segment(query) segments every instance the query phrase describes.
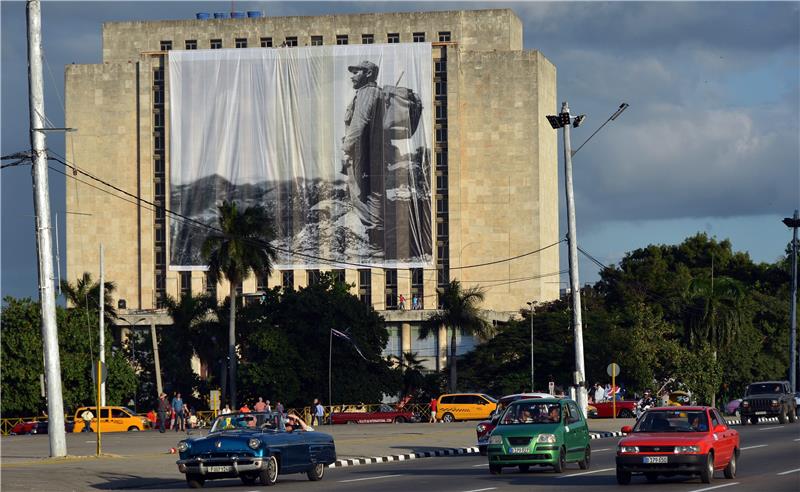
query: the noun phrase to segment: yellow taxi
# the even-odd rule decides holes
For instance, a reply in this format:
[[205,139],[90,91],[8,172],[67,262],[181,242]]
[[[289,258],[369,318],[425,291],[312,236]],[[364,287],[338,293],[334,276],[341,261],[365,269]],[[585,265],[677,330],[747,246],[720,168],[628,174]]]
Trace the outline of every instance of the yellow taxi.
[[[100,423],[102,432],[110,432],[141,431],[146,429],[149,425],[146,417],[138,415],[128,408],[120,406],[107,406],[100,408]],[[91,428],[93,432],[97,432],[97,407],[92,406],[90,407],[81,407],[76,410],[74,417],[75,424],[72,432],[82,432],[86,424],[81,416],[88,409],[95,417],[91,423]]]
[[497,404],[497,400],[490,396],[485,394],[473,393],[459,393],[457,394],[446,394],[439,397],[437,404],[437,417],[444,422],[452,422],[458,420],[484,420],[490,417],[491,412],[495,410]]

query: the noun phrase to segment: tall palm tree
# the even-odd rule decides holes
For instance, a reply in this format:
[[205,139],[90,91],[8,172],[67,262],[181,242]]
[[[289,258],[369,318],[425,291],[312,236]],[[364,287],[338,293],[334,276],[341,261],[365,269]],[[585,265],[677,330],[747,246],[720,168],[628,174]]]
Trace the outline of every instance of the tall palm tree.
[[463,289],[458,280],[452,280],[443,290],[439,298],[441,308],[427,319],[421,326],[419,338],[424,339],[436,332],[441,325],[450,330],[450,379],[449,384],[451,392],[455,392],[457,388],[457,366],[456,349],[457,333],[464,335],[477,335],[484,338],[489,336],[493,329],[492,325],[480,316],[478,305],[484,300],[484,291],[479,287]]
[[231,401],[232,407],[236,409],[236,370],[237,364],[235,347],[236,287],[253,271],[268,275],[271,273],[276,253],[271,243],[275,237],[275,233],[272,219],[262,206],[253,206],[240,210],[236,202],[223,201],[218,207],[218,232],[212,232],[205,240],[202,246],[202,254],[208,265],[213,277],[218,278],[222,275],[230,284],[229,292],[230,306],[228,354],[230,367],[229,373]]
[[[170,296],[165,297],[164,306],[171,317],[173,322],[170,332],[171,336],[166,345],[173,351],[179,362],[178,367],[170,368],[169,374],[173,377],[175,385],[185,393],[191,388],[183,387],[181,383],[187,383],[192,376],[191,372],[190,361],[194,354],[200,356],[201,350],[196,343],[203,340],[196,336],[201,330],[200,326],[204,323],[209,321],[207,317],[216,305],[216,300],[211,296],[204,294],[197,295],[185,294],[178,300]],[[188,368],[190,374],[184,374]]]
[[[65,297],[71,307],[83,310],[99,310],[100,281],[93,281],[90,272],[84,272],[82,276],[73,284],[63,279],[60,284],[62,293]],[[104,313],[108,322],[116,318],[116,310],[113,305],[113,299],[112,295],[116,288],[116,283],[107,280],[104,284]]]

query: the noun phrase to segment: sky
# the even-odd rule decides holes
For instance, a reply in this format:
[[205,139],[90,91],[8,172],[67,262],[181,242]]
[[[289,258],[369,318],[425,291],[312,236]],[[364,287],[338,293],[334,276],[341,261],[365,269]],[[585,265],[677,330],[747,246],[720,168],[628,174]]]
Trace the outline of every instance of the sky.
[[[558,101],[568,101],[573,114],[587,114],[585,123],[572,131],[573,149],[582,143],[624,102],[631,105],[620,117],[603,128],[573,159],[578,245],[605,264],[618,263],[627,252],[653,244],[676,244],[699,232],[732,242],[734,250],[747,252],[755,262],[773,262],[783,255],[792,233],[780,220],[800,207],[800,2],[373,2],[77,2],[43,1],[42,14],[46,115],[55,127],[64,127],[64,66],[71,63],[101,63],[102,54],[101,28],[104,21],[188,19],[201,12],[259,10],[270,16],[346,13],[511,8],[523,21],[525,50],[538,50],[557,66]],[[16,166],[0,170],[0,294],[18,297],[37,297],[37,266],[30,166]],[[1,0],[0,5],[1,74],[0,82],[2,123],[0,141],[2,156],[29,149],[25,2]],[[61,273],[65,271],[64,227],[65,187],[63,176],[50,171],[51,211],[58,218]],[[598,281],[598,267],[581,256],[581,284]],[[64,136],[49,132],[47,146],[64,156]],[[563,191],[560,200],[561,234],[567,231]],[[562,270],[567,266],[566,243],[561,243]],[[563,153],[559,150],[560,186],[563,190]]]

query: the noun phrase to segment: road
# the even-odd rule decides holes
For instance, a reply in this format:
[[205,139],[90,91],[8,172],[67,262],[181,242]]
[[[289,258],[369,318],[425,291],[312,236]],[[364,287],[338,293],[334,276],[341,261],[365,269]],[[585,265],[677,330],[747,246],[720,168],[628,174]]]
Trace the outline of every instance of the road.
[[[736,426],[740,433],[742,450],[737,477],[727,481],[719,471],[713,483],[704,485],[696,478],[679,477],[660,480],[658,485],[648,484],[643,477],[636,477],[629,487],[621,487],[616,484],[614,472],[614,451],[619,438],[592,440],[593,451],[591,468],[587,471],[579,470],[577,465],[569,465],[566,472],[558,475],[543,468],[524,473],[507,468],[501,476],[490,476],[485,458],[478,455],[431,458],[409,461],[329,469],[321,482],[310,483],[304,475],[280,476],[277,491],[356,491],[407,492],[411,489],[434,490],[438,492],[469,492],[551,490],[568,491],[637,490],[654,487],[659,491],[697,492],[714,490],[737,491],[800,491],[800,425]],[[152,452],[139,452],[118,458],[89,459],[62,461],[18,461],[8,465],[10,446],[3,444],[2,489],[11,491],[22,490],[184,490],[186,486],[174,464],[175,456]],[[265,490],[260,486],[243,486],[237,479],[206,482],[206,489],[246,491]],[[119,434],[108,439],[124,441],[128,436]],[[47,440],[45,436],[29,436],[33,439]],[[420,429],[417,425],[406,429]]]

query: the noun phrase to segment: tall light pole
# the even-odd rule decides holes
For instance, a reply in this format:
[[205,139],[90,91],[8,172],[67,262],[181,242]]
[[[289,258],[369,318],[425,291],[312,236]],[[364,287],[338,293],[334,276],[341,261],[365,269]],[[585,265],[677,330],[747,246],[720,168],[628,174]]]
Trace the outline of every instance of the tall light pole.
[[616,119],[629,105],[623,102],[616,112],[582,144],[573,152],[571,148],[570,133],[570,126],[579,127],[585,119],[585,115],[579,115],[573,119],[570,114],[568,103],[564,101],[559,115],[548,115],[547,118],[551,125],[555,129],[563,128],[566,201],[568,220],[568,235],[570,286],[572,297],[575,361],[574,383],[578,386],[577,397],[577,402],[585,416],[587,413],[588,397],[585,384],[586,379],[582,330],[581,301],[578,268],[577,243],[576,225],[572,170],[572,156],[609,122]]
[[792,218],[784,218],[782,223],[793,229],[792,250],[792,278],[790,328],[790,381],[792,392],[797,392],[797,352],[796,329],[797,295],[797,263],[798,233],[797,231],[800,226],[800,216],[798,216],[798,210],[795,210]]
[[54,287],[52,239],[50,224],[50,206],[45,135],[45,130],[41,40],[41,6],[39,0],[30,0],[27,4],[27,23],[30,130],[30,138],[33,158],[32,177],[36,218],[36,238],[39,272],[39,292],[42,321],[42,333],[47,392],[48,420],[48,436],[51,457],[61,457],[67,454],[66,444],[61,373]]
[[530,352],[531,364],[530,368],[531,392],[535,392],[534,379],[534,340],[533,319],[533,315],[534,311],[535,301],[527,302],[530,308]]

